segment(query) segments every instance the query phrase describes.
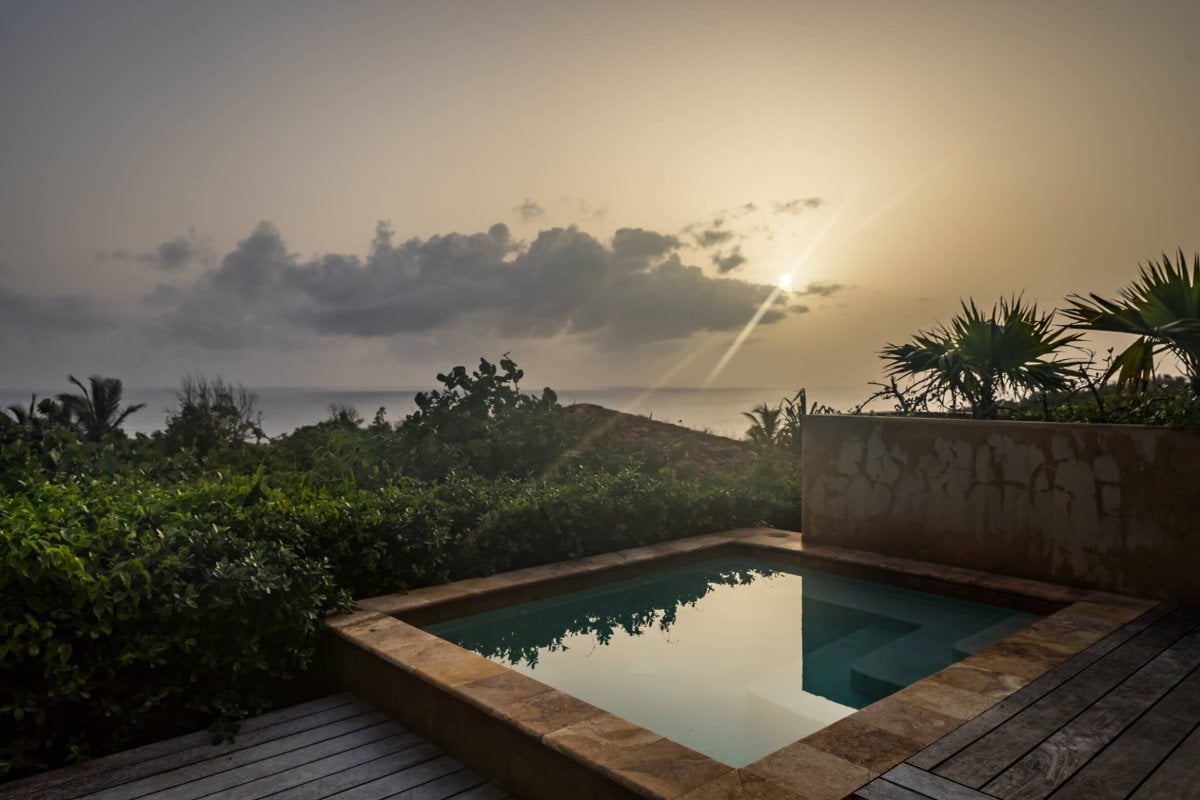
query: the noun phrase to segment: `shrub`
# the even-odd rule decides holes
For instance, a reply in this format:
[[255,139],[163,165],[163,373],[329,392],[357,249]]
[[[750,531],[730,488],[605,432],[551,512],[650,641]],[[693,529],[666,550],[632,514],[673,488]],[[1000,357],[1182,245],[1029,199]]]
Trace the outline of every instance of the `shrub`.
[[326,563],[299,554],[285,542],[231,535],[227,520],[237,518],[246,482],[165,489],[147,483],[28,484],[26,491],[0,498],[0,704],[5,734],[0,740],[0,774],[54,765],[218,719],[231,720],[266,707],[278,683],[308,666],[324,610],[340,602]]

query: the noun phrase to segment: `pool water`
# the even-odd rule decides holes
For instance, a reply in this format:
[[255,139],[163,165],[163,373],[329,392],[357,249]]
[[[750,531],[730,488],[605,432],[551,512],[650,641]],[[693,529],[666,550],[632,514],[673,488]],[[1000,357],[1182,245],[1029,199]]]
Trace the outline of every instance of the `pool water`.
[[430,632],[732,766],[739,768],[1005,637],[1039,618],[1035,615],[859,579],[747,558],[724,558],[667,570],[425,627]]

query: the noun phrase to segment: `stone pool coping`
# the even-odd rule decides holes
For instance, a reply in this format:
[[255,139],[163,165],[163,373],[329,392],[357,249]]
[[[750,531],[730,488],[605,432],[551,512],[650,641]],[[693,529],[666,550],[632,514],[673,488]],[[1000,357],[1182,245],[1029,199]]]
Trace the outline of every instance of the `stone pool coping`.
[[[322,660],[338,682],[405,720],[412,727],[524,799],[637,797],[688,800],[776,799],[838,800],[1156,605],[1152,601],[825,545],[805,545],[800,533],[758,528],[728,531],[363,600],[357,612],[329,617]],[[1049,614],[1024,630],[738,770],[419,629],[421,625],[632,576],[665,566],[727,555],[748,555],[838,572],[885,578],[890,582]]]

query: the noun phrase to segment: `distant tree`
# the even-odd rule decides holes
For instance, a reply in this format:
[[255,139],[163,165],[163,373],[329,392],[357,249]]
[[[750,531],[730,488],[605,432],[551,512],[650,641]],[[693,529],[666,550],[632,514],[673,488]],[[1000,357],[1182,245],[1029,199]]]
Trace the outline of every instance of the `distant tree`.
[[340,429],[357,429],[365,422],[354,406],[340,403],[331,403],[328,407],[328,415],[325,420],[318,423],[318,427]]
[[87,386],[70,374],[69,381],[79,388],[80,394],[59,394],[57,398],[62,408],[85,440],[99,441],[104,435],[119,431],[121,425],[127,417],[145,407],[143,403],[121,407],[123,388],[122,380],[92,375]]
[[1200,398],[1200,253],[1195,254],[1190,272],[1181,248],[1175,264],[1164,252],[1161,264],[1152,261],[1144,266],[1139,264],[1140,278],[1120,292],[1120,299],[1110,300],[1093,293],[1087,298],[1077,295],[1068,297],[1069,307],[1063,312],[1077,329],[1134,334],[1138,338],[1114,359],[1106,377],[1116,374],[1119,387],[1145,389],[1153,378],[1155,357],[1163,352],[1170,352],[1178,358],[1188,378],[1193,393]]
[[168,412],[164,438],[176,448],[191,448],[201,457],[220,446],[243,442],[251,438],[258,440],[266,438],[261,427],[262,415],[257,407],[258,397],[240,384],[226,383],[220,376],[210,379],[202,375],[188,374],[183,378],[179,387],[173,391],[177,406]]
[[967,401],[974,418],[996,418],[1000,400],[1006,395],[1020,395],[1026,393],[1063,391],[1070,387],[1079,364],[1074,360],[1049,360],[1060,349],[1076,342],[1081,334],[1067,334],[1053,325],[1053,313],[1039,314],[1036,306],[1016,297],[1010,300],[1000,300],[987,315],[981,312],[972,300],[961,302],[962,313],[954,316],[948,325],[940,325],[932,331],[920,331],[909,344],[886,344],[879,355],[887,364],[887,376],[909,379],[911,389],[933,398],[949,399],[951,407],[960,399]]
[[784,426],[783,411],[782,406],[772,407],[764,403],[753,408],[750,412],[742,412],[745,417],[751,421],[751,426],[746,432],[747,437],[753,442],[764,445],[771,446],[778,444],[783,433]]
[[36,394],[32,394],[28,407],[17,404],[10,404],[6,409],[17,429],[26,437],[40,438],[45,432],[51,429],[72,428],[71,418],[61,403],[49,398],[38,401]]

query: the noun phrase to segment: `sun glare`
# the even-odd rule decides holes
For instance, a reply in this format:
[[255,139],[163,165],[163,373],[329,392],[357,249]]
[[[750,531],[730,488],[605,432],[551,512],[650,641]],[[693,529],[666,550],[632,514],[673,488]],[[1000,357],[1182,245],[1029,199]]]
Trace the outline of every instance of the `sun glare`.
[[776,284],[780,290],[789,291],[792,285],[792,276],[789,274],[783,274],[778,279]]

